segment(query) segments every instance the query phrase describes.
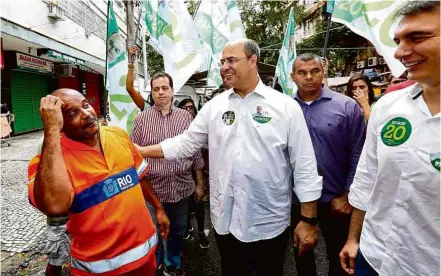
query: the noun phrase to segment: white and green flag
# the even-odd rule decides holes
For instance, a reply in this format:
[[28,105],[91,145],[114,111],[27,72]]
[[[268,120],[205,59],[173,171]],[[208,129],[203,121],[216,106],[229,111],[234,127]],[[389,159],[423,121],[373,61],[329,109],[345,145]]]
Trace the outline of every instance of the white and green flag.
[[217,0],[219,1],[202,0],[196,14],[195,19],[197,29],[208,50],[208,54],[211,58],[207,81],[208,85],[217,87],[222,84],[222,79],[220,73],[220,60],[222,55],[222,51],[225,45],[229,41],[246,37],[240,16],[240,14],[236,0]]
[[397,77],[401,75],[405,70],[404,66],[401,62],[394,58],[394,53],[397,47],[393,39],[393,34],[399,20],[394,18],[395,11],[408,1],[389,1],[367,0],[335,0],[332,21],[344,24],[354,32],[370,41],[374,45],[377,52],[384,57],[393,75]]
[[172,76],[174,85],[175,93],[182,87],[191,76],[200,66],[206,53],[202,42],[199,36],[194,22],[183,0],[145,0],[145,22],[150,38],[148,42],[155,50],[163,56],[165,73],[166,72]]
[[106,85],[109,91],[110,117],[111,121],[108,123],[111,125],[120,127],[130,134],[132,129],[133,122],[138,112],[138,109],[132,100],[126,89],[126,85],[127,67],[128,63],[127,59],[125,41],[120,35],[113,7],[113,2],[109,0],[108,4],[107,33],[107,52]]
[[288,23],[286,28],[285,35],[280,52],[275,74],[277,78],[279,83],[282,87],[284,93],[288,95],[292,95],[297,89],[296,84],[292,81],[291,77],[292,67],[293,62],[296,57],[295,38],[295,34],[294,13],[293,8],[291,8]]

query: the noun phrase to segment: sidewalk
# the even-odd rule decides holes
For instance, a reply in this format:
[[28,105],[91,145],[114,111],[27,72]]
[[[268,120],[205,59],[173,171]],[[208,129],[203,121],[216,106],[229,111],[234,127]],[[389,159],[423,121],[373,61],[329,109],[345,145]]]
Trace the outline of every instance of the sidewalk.
[[10,147],[2,145],[1,150],[1,230],[0,234],[2,273],[4,275],[26,275],[19,272],[20,264],[24,268],[29,267],[29,275],[38,275],[41,268],[37,267],[32,268],[32,265],[37,261],[45,263],[46,259],[39,254],[43,250],[44,232],[46,223],[45,216],[39,212],[29,204],[27,196],[27,168],[29,160],[36,154],[38,142],[43,135],[43,131],[36,131],[9,138]]

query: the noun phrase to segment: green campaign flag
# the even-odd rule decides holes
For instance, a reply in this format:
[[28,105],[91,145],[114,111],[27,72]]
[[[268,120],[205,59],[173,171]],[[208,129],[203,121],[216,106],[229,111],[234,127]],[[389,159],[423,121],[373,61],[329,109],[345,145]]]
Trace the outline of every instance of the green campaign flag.
[[148,43],[159,53],[163,56],[165,70],[173,79],[175,94],[184,85],[194,72],[198,69],[202,62],[206,52],[193,20],[183,0],[145,0],[145,13],[144,17],[147,29],[150,36]]
[[210,1],[202,0],[195,16],[196,27],[204,43],[208,53],[208,59],[211,60],[207,80],[207,84],[210,86],[219,87],[222,83],[220,72],[220,61],[225,44],[229,41],[241,38],[246,38],[245,32],[242,23],[238,6],[236,0]]
[[275,74],[277,78],[279,83],[282,87],[284,93],[288,95],[292,95],[294,91],[298,88],[292,80],[290,75],[292,71],[292,63],[296,57],[295,40],[295,34],[294,13],[293,8],[291,8],[288,23],[286,28],[285,35],[280,52]]
[[120,127],[130,134],[132,129],[133,122],[138,112],[138,109],[132,100],[125,88],[125,82],[127,74],[127,59],[125,41],[120,35],[113,7],[113,1],[109,0],[108,5],[107,32],[107,51],[106,56],[107,60],[106,77],[106,86],[109,91],[110,119],[109,125]]
[[393,35],[398,23],[398,18],[394,18],[394,13],[403,5],[408,1],[388,1],[366,0],[335,0],[332,21],[340,23],[345,25],[355,33],[367,39],[374,45],[377,52],[383,56],[393,75],[397,77],[401,75],[405,70],[404,65],[398,60],[394,58],[394,53],[398,45],[393,41]]
[[326,11],[327,13],[332,14],[333,14],[335,2],[335,0],[328,0],[327,2]]

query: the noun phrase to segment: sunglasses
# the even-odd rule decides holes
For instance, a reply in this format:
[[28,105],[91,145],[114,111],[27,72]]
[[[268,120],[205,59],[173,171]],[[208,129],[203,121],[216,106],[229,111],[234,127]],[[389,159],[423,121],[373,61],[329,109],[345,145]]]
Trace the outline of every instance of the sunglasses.
[[184,106],[183,109],[188,110],[194,110],[195,108],[195,106],[191,105],[189,106]]

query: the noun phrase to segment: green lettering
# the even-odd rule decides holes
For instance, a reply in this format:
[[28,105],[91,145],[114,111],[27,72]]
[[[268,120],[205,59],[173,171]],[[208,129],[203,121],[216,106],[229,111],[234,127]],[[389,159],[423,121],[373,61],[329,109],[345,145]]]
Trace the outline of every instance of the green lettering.
[[128,112],[124,109],[121,111],[117,109],[119,108],[115,108],[117,107],[112,103],[114,102],[110,102],[110,108],[111,112],[115,115],[118,120],[121,120],[127,113]]
[[394,22],[394,17],[395,13],[399,8],[405,4],[405,2],[397,6],[387,17],[380,28],[380,38],[381,42],[387,46],[392,47],[396,47],[397,45],[394,41],[390,34],[390,31],[392,26]]

